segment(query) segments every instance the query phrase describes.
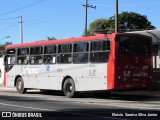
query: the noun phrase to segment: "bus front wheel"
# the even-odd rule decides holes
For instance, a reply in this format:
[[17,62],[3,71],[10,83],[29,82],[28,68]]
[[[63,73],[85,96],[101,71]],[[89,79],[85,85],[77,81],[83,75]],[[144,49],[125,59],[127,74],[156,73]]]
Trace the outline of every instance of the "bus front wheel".
[[18,92],[22,94],[26,93],[26,90],[28,89],[24,88],[24,83],[22,78],[20,77],[19,77],[16,82],[16,88]]
[[67,78],[64,83],[63,86],[63,92],[65,96],[71,98],[75,96],[75,85],[72,79],[73,78]]

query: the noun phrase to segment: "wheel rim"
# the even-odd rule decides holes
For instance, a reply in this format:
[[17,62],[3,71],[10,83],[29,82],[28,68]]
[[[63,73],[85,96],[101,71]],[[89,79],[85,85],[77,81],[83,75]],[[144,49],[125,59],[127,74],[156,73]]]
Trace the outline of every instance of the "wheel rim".
[[66,85],[66,94],[70,94],[73,90],[73,86],[69,83]]
[[18,87],[17,85],[18,91],[20,91],[22,90],[22,82],[18,82]]

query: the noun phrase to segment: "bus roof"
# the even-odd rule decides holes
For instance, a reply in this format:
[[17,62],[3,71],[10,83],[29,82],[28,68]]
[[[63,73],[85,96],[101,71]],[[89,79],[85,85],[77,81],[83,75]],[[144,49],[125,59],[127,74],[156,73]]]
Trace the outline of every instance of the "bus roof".
[[140,31],[126,32],[129,33],[134,33],[148,36],[152,38],[152,40],[153,44],[157,44],[160,43],[160,30],[156,29],[157,30],[150,30]]
[[[41,40],[33,42],[18,44],[14,44],[8,45],[7,44],[6,49],[11,48],[27,47],[31,46],[46,45],[55,44],[59,44],[71,42],[87,41],[92,40],[96,40],[108,38],[109,39],[113,38],[117,35],[115,34],[121,35],[125,34],[126,36],[126,33],[113,33],[111,34],[97,34],[93,36],[89,36],[85,37],[73,38],[75,37],[65,39],[51,40]],[[136,35],[142,36],[143,35],[137,34]],[[131,32],[130,35],[133,35]],[[135,33],[133,34],[135,35]]]
[[94,36],[89,36],[85,37],[73,38],[75,37],[65,39],[51,40],[41,40],[33,42],[18,44],[14,44],[8,45],[7,44],[6,49],[11,48],[23,47],[32,46],[45,45],[54,44],[58,44],[71,42],[86,41],[91,40],[95,40],[109,38],[111,37],[111,34],[105,35],[107,34],[98,34]]

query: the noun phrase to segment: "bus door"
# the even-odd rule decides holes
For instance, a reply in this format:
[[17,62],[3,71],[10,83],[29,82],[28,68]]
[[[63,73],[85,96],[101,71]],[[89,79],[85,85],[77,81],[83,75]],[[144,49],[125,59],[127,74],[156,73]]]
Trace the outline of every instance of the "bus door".
[[12,81],[14,81],[14,77],[12,76],[14,76],[14,72],[11,71],[11,70],[13,67],[15,63],[15,49],[9,49],[8,51],[7,49],[7,54],[6,54],[4,59],[5,69],[5,73],[6,77],[5,75],[6,78],[4,82],[4,85],[11,86],[13,86],[14,82]]

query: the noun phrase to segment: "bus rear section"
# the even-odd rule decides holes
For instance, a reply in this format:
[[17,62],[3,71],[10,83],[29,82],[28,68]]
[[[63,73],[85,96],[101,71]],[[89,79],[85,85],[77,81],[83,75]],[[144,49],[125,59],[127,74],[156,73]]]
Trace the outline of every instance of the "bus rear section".
[[115,45],[115,67],[115,89],[133,89],[131,90],[138,89],[148,89],[151,87],[152,77],[152,47],[151,49],[152,43],[151,39],[152,38],[141,35],[135,34],[136,35],[126,34],[124,35],[122,34],[117,36],[118,39]]

